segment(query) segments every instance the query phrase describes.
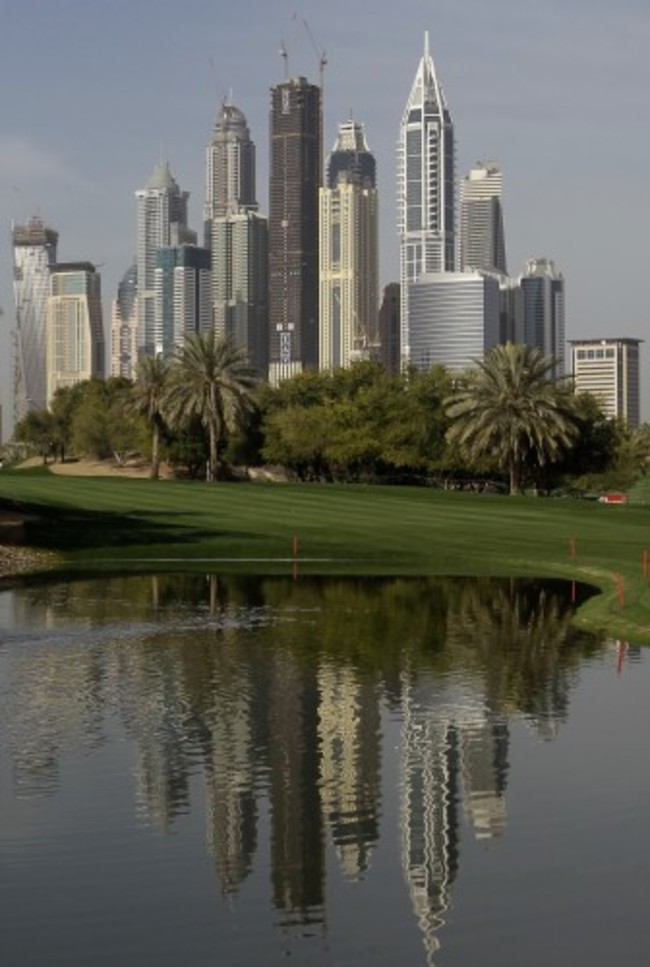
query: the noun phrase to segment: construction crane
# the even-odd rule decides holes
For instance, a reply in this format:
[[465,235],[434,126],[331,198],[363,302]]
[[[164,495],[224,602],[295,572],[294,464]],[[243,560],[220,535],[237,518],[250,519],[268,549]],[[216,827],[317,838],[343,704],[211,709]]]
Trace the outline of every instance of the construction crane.
[[315,40],[306,18],[302,17],[304,27],[312,46],[318,58],[319,86],[320,90],[319,123],[319,182],[322,187],[324,180],[324,149],[323,142],[324,126],[323,122],[324,116],[324,78],[325,68],[328,62],[324,49],[320,48]]
[[284,40],[281,40],[279,51],[281,58],[282,56],[284,67],[284,81],[288,80],[289,71],[288,64],[288,52]]

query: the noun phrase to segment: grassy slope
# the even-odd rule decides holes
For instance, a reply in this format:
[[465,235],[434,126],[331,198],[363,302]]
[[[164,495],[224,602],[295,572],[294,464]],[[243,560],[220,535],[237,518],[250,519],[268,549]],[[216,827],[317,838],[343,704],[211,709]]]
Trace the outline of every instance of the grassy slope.
[[[0,474],[0,501],[18,501],[25,511],[37,515],[27,534],[30,544],[62,551],[71,567],[146,567],[152,562],[213,560],[219,570],[243,567],[256,570],[285,569],[292,552],[293,533],[298,533],[302,569],[370,573],[466,574],[566,576],[596,584],[605,592],[582,608],[576,620],[621,636],[650,641],[650,585],[643,578],[641,564],[644,549],[650,551],[650,507],[610,507],[584,502],[434,492],[426,489],[352,486],[207,484],[104,478],[59,477],[40,470]],[[625,607],[618,604],[615,577],[619,572],[625,579]],[[577,556],[570,558],[570,540],[575,540]]]

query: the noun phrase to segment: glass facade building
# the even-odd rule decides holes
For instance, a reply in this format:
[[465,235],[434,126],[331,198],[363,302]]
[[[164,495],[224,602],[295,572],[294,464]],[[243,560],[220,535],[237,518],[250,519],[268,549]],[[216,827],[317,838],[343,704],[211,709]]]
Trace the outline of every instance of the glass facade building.
[[428,34],[425,34],[424,50],[403,115],[399,134],[397,160],[397,204],[400,253],[401,315],[401,352],[403,363],[408,363],[411,355],[409,309],[410,293],[409,286],[424,273],[452,272],[455,268],[456,248],[455,213],[455,144],[453,123],[429,50]]
[[411,287],[411,364],[422,372],[440,363],[453,371],[462,371],[483,357],[488,350],[499,343],[500,325],[500,304],[499,283],[495,277],[487,274],[466,272],[462,273],[435,273],[422,275]]
[[41,219],[34,217],[26,225],[13,225],[12,230],[13,264],[13,283],[16,319],[14,367],[14,421],[19,422],[31,409],[44,409],[47,401],[46,338],[47,303],[49,288],[49,277],[51,266],[56,262],[58,233],[45,225]]
[[565,371],[565,344],[566,340],[565,319],[565,285],[564,278],[552,260],[545,258],[536,258],[528,261],[520,280],[523,297],[524,323],[524,343],[539,348],[544,354],[557,360],[556,375],[561,376]]
[[196,242],[196,235],[187,228],[187,209],[189,192],[182,191],[172,175],[167,162],[161,162],[156,167],[146,187],[136,191],[137,221],[137,254],[136,258],[138,287],[137,309],[138,317],[138,353],[148,355],[158,355],[167,351],[171,344],[166,342],[155,312],[155,285],[156,253],[160,248]]
[[502,171],[495,162],[478,162],[460,184],[460,246],[459,267],[461,271],[491,271],[507,275],[505,238],[502,199]]
[[191,245],[183,245],[176,247],[164,247],[157,250],[155,276],[155,326],[161,337],[166,352],[181,343],[186,335],[208,331],[212,324],[211,293],[211,258],[208,249]]

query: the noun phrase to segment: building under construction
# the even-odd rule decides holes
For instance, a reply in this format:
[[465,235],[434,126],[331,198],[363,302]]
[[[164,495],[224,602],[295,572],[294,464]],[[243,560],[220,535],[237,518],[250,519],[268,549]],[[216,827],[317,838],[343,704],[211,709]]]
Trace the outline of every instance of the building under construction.
[[321,108],[321,89],[301,76],[288,79],[272,88],[270,122],[269,243],[269,260],[270,382],[276,383],[301,371],[318,366],[319,285],[318,266],[318,197],[322,179]]

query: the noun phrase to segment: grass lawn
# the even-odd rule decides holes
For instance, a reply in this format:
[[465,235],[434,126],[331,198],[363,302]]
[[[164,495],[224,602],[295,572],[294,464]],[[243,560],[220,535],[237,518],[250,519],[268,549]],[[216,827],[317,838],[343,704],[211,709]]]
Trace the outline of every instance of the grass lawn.
[[[650,550],[650,506],[608,506],[572,500],[445,493],[422,488],[269,484],[219,484],[96,477],[64,477],[40,469],[0,472],[0,507],[17,509],[28,516],[27,541],[34,547],[60,551],[67,569],[82,570],[208,566],[220,571],[282,572],[292,568],[294,533],[298,540],[299,569],[313,573],[530,576],[564,576],[598,586],[603,593],[589,600],[575,616],[578,623],[622,638],[650,642],[650,582],[643,576],[643,553]],[[617,574],[623,578],[624,602],[619,601]]]

